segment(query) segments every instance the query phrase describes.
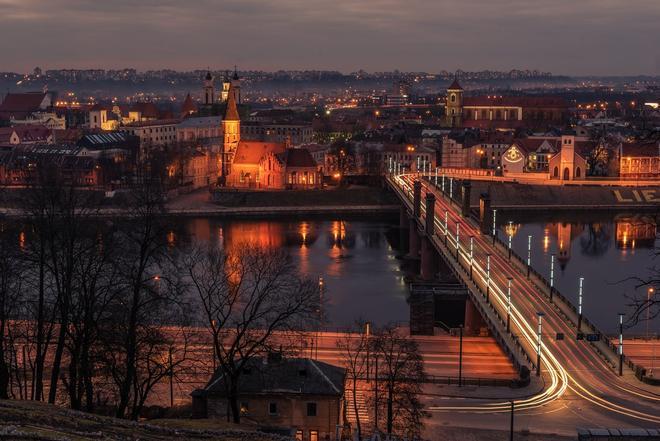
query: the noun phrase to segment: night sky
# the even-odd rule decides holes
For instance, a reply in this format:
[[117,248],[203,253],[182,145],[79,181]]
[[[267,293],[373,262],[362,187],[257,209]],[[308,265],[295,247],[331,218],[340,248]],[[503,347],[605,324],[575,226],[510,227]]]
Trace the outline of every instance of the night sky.
[[211,67],[222,68],[236,64],[243,69],[330,69],[348,72],[360,69],[378,71],[398,69],[407,71],[535,69],[561,74],[629,75],[638,74],[660,75],[660,0],[242,0],[0,0],[0,71],[28,71],[37,66],[44,68],[103,68],[134,67],[140,69],[172,68],[182,70]]

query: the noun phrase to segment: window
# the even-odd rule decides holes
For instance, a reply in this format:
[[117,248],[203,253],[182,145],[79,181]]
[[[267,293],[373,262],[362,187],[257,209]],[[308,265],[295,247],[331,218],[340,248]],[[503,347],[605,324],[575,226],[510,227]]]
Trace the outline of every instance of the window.
[[249,412],[249,403],[247,402],[241,402],[240,407],[240,414],[243,415],[247,415]]
[[310,441],[318,441],[318,431],[316,430],[311,430],[310,433]]
[[303,431],[301,430],[296,430],[296,432],[295,437],[296,441],[303,441]]
[[317,403],[313,402],[309,402],[308,404],[307,402],[307,416],[309,417],[313,417],[317,416]]
[[269,404],[269,415],[277,415],[278,413],[277,404],[276,402],[272,402],[270,403]]

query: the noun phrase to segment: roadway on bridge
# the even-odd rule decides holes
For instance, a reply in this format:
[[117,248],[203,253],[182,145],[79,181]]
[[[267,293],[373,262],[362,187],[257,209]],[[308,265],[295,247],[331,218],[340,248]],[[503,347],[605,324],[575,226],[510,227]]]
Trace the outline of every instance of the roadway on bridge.
[[[493,247],[491,237],[484,235],[473,221],[460,216],[460,209],[447,200],[438,188],[430,182],[424,181],[422,187],[422,201],[428,191],[436,195],[434,245],[456,266],[456,257],[452,250],[458,249],[460,271],[468,271],[472,262],[475,283],[483,295],[489,285],[491,305],[504,321],[507,315],[507,279],[511,277],[511,315],[512,331],[533,358],[537,345],[537,312],[544,313],[541,349],[542,357],[542,374],[547,386],[543,392],[527,399],[514,401],[521,417],[543,414],[543,418],[530,418],[529,429],[574,434],[576,426],[627,427],[642,427],[655,428],[660,426],[660,387],[656,392],[649,386],[638,384],[627,370],[625,377],[619,377],[611,366],[607,364],[588,342],[576,340],[577,327],[562,315],[557,307],[549,302],[547,296],[528,279],[521,269],[510,263],[507,255]],[[428,401],[429,410],[433,412],[432,424],[475,425],[482,427],[501,427],[502,417],[495,414],[509,412],[510,404],[503,400],[460,400],[436,398]],[[400,189],[400,196],[412,201],[414,174],[395,176],[392,182]],[[487,254],[490,254],[490,280],[486,268]],[[469,248],[469,235],[474,237],[472,257]],[[562,333],[567,337],[563,340],[555,340],[556,333]],[[426,210],[422,202],[422,224]],[[459,227],[458,244],[456,233],[457,223]],[[474,419],[474,413],[482,415]]]

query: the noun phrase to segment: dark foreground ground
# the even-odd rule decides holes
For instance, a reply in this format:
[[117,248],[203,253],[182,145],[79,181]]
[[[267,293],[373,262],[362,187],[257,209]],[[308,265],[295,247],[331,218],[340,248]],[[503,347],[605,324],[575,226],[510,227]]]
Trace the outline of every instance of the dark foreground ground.
[[279,436],[260,433],[245,427],[237,428],[222,421],[190,420],[186,419],[176,420],[152,420],[147,423],[139,423],[77,412],[42,403],[19,401],[0,401],[0,440],[69,440],[73,441],[92,440],[139,440],[143,441],[178,440],[281,441],[285,439]]

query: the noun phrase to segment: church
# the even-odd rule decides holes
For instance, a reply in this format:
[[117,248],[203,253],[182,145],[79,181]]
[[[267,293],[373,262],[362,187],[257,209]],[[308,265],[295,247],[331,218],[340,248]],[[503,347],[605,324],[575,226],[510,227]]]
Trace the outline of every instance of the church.
[[[240,84],[236,71],[225,92],[223,83],[223,99],[226,95],[226,107],[222,122],[221,169],[220,184],[230,188],[253,189],[309,189],[322,188],[322,175],[310,152],[306,149],[291,147],[288,142],[275,142],[249,141],[241,139],[241,122],[238,106],[240,99]],[[204,82],[204,105],[212,105],[214,101],[213,77],[208,73]]]

